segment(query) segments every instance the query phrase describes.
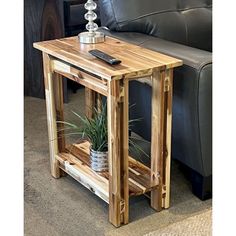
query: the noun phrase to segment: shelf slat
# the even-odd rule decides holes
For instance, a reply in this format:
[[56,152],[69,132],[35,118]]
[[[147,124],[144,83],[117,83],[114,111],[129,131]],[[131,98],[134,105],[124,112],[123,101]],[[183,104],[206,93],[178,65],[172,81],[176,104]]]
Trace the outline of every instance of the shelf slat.
[[98,174],[89,167],[79,160],[76,157],[69,153],[59,153],[56,157],[58,161],[59,160],[60,164],[60,168],[61,168],[67,173],[87,188],[106,202],[108,203],[109,201],[109,190],[108,188],[109,184],[107,179],[102,176]]
[[[90,165],[89,150],[89,142],[83,142],[79,144],[73,144],[68,146],[65,153],[59,153],[56,157],[60,163],[60,167],[66,172],[91,191],[108,203],[109,201],[109,172],[96,172],[92,170]],[[151,172],[149,168],[138,161],[129,156],[129,196],[135,196],[143,194],[152,190],[153,186],[150,185],[151,176]]]

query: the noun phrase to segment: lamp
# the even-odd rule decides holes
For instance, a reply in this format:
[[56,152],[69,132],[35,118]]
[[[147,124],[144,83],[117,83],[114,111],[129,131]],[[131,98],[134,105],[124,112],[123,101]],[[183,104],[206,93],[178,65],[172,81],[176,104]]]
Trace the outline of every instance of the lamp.
[[87,32],[83,32],[78,35],[80,43],[92,44],[97,43],[104,42],[105,38],[104,34],[100,32],[96,32],[98,28],[98,25],[93,21],[97,19],[97,14],[93,11],[97,8],[97,4],[92,0],[87,0],[87,1],[84,6],[87,11],[88,9],[88,12],[84,15],[85,19],[89,22],[86,25]]

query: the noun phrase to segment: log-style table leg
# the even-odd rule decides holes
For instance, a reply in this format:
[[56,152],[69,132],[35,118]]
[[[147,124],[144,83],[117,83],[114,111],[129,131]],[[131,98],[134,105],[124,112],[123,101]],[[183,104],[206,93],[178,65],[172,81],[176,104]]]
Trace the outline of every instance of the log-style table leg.
[[90,89],[85,87],[85,113],[88,118],[92,118],[93,112],[93,108],[95,107],[96,101],[95,101],[96,96],[96,92]]
[[56,120],[63,120],[63,102],[62,80],[59,80],[54,84],[55,74],[52,69],[51,64],[50,58],[47,53],[43,53],[44,76],[45,89],[46,103],[47,116],[48,130],[49,143],[50,159],[51,173],[53,177],[58,178],[61,176],[61,172],[59,168],[59,163],[54,156],[59,153],[59,148],[63,151],[65,144],[63,135],[61,138],[59,144],[58,143],[57,125]]
[[85,113],[88,118],[92,118],[93,112],[95,107],[100,113],[102,106],[102,95],[96,92],[91,89],[85,87]]
[[155,210],[160,211],[163,207],[168,209],[170,202],[170,174],[171,152],[171,138],[172,116],[172,98],[173,84],[172,86],[173,78],[173,69],[162,71],[154,71],[152,78],[152,125],[151,160],[151,182],[153,186],[158,185],[151,193],[151,205]]
[[107,98],[108,131],[108,139],[109,161],[109,221],[117,227],[122,224],[127,224],[129,219],[129,200],[128,177],[128,81],[118,81],[114,80],[109,82],[109,94]]
[[100,113],[102,109],[102,95],[98,93],[96,93],[96,103],[97,109]]
[[165,77],[165,109],[164,114],[165,112],[165,133],[166,131],[165,140],[165,156],[164,161],[165,159],[164,166],[164,170],[163,183],[165,186],[165,195],[163,205],[164,208],[169,208],[170,204],[170,177],[171,157],[171,142],[172,122],[172,106],[173,86],[173,69],[168,69],[170,70],[166,70]]
[[[63,90],[63,77],[57,73],[53,73],[53,87],[55,102],[56,116],[56,120],[59,121],[64,121],[64,115]],[[64,124],[58,122],[57,125],[57,130],[58,144],[58,148],[59,152],[64,152],[65,150],[65,141]]]
[[162,179],[163,173],[163,152],[164,130],[164,78],[165,74],[162,70],[161,72],[157,70],[153,72],[152,79],[152,125],[151,148],[151,185],[156,186],[151,192],[151,205],[155,210],[160,211],[162,208],[162,193],[163,177]]

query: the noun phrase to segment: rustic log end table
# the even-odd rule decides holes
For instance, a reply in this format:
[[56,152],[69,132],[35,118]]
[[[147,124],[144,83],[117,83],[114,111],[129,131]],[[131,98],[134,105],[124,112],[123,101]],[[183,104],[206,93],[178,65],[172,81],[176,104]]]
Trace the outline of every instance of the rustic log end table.
[[[151,207],[158,211],[164,208],[168,208],[170,204],[170,178],[171,144],[172,102],[173,78],[173,68],[182,65],[182,61],[178,59],[131,44],[108,36],[104,43],[94,44],[80,44],[77,37],[59,39],[34,43],[34,47],[42,51],[43,55],[44,75],[50,155],[51,175],[57,179],[66,172],[91,191],[109,204],[109,221],[116,227],[129,222],[129,197],[144,194],[151,191]],[[108,149],[109,171],[100,173],[92,170],[90,166],[89,155],[89,143],[85,142],[77,144],[66,145],[62,130],[63,124],[55,121],[64,120],[63,107],[63,76],[85,86],[86,114],[88,118],[92,116],[90,107],[100,107],[102,103],[102,95],[107,97],[108,143]],[[128,135],[128,114],[129,80],[142,80],[147,78],[152,85],[152,120],[151,149],[151,168],[129,156]],[[93,49],[98,49],[122,61],[119,65],[112,66],[96,58],[87,52]]]

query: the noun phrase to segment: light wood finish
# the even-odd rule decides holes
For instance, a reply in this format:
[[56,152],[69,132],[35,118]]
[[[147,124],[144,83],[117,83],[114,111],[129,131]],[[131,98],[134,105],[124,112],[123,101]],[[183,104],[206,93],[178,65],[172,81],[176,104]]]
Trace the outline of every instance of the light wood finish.
[[151,147],[151,183],[154,185],[159,184],[151,193],[151,205],[155,210],[160,211],[162,208],[162,185],[163,177],[162,179],[163,173],[163,152],[164,118],[164,79],[165,73],[158,71],[154,71],[152,79],[152,124]]
[[[87,188],[98,196],[106,202],[109,203],[109,172],[96,172],[92,170],[90,162],[89,154],[89,150],[90,146],[89,142],[81,142],[83,143],[70,145],[66,148],[66,152],[59,153],[55,157],[60,163],[60,168],[81,183]],[[130,196],[137,196],[149,192],[153,188],[150,184],[150,178],[151,172],[149,168],[145,166],[141,163],[135,160],[129,156],[127,166],[129,166],[127,169],[130,174],[125,174],[129,176],[127,183],[126,189],[128,189],[126,199]],[[127,219],[127,216],[121,219]],[[126,215],[129,212],[125,211]],[[126,206],[128,210],[127,203]]]
[[106,202],[109,203],[109,200],[108,179],[107,179],[101,175],[100,175],[91,169],[88,165],[84,165],[84,162],[81,161],[76,157],[69,153],[61,153],[57,155],[56,154],[56,158],[60,163],[60,168],[71,176],[79,182]]
[[164,161],[165,159],[165,166],[164,164],[165,172],[164,180],[165,190],[166,190],[165,195],[163,207],[165,208],[169,208],[170,204],[170,178],[171,158],[171,140],[172,120],[172,106],[173,86],[173,69],[170,69],[166,71],[165,85],[166,101],[166,111],[165,109],[166,117],[166,136],[165,141],[166,145],[165,156]]
[[[34,47],[51,55],[57,58],[67,62],[84,70],[95,75],[108,80],[115,79],[138,77],[141,77],[145,75],[151,75],[153,70],[160,69],[170,68],[182,65],[182,61],[175,58],[171,57],[134,45],[125,42],[120,40],[109,37],[106,37],[105,43],[93,44],[80,44],[78,41],[78,37],[67,38],[34,43]],[[94,49],[101,50],[122,61],[121,65],[111,66],[101,61],[88,53],[88,51]]]
[[96,96],[95,91],[92,90],[86,87],[85,88],[85,114],[88,118],[92,118],[93,114],[93,108],[95,105],[95,97],[96,99],[95,94]]
[[105,96],[107,96],[107,81],[92,76],[82,71],[77,68],[74,68],[74,67],[57,60],[52,60],[52,65],[55,72],[60,74],[92,90]]
[[[63,77],[59,74],[54,71],[53,76],[53,87],[55,102],[56,116],[56,120],[59,121],[64,121],[64,106],[63,97],[64,99],[63,90],[63,86],[64,82],[63,81]],[[57,133],[58,147],[58,151],[60,152],[64,152],[66,143],[65,140],[64,124],[60,122],[57,122]],[[65,173],[62,169],[60,172],[61,177],[62,176],[66,176],[66,171]]]
[[121,106],[120,109],[120,126],[121,130],[120,141],[121,150],[120,155],[121,168],[120,169],[121,185],[120,189],[121,193],[121,199],[122,203],[121,208],[121,222],[126,225],[129,221],[129,185],[130,179],[128,178],[132,176],[129,175],[129,166],[128,162],[129,148],[129,136],[128,132],[129,110],[129,85],[128,80],[121,80],[120,101]]
[[[56,116],[56,120],[59,121],[64,121],[64,112],[63,93],[63,80],[62,76],[57,73],[54,72],[53,75],[53,87],[55,102]],[[58,146],[59,153],[60,152],[64,152],[65,150],[65,141],[64,128],[64,124],[58,122],[57,125]]]
[[98,111],[101,112],[102,106],[102,98],[101,94],[97,93],[96,94],[96,106]]
[[[129,181],[129,196],[137,196],[149,191],[153,188],[150,184],[150,177],[151,173],[150,168],[147,167],[141,163],[142,162],[137,161],[130,156],[129,155],[128,161]],[[74,144],[67,147],[67,152],[83,162],[83,164],[89,166],[90,168],[89,150],[90,146],[89,142],[83,142],[79,144]],[[108,180],[109,180],[109,172],[96,172],[101,176],[102,176]]]
[[45,82],[45,95],[46,99],[47,119],[48,129],[49,143],[50,159],[51,173],[53,177],[58,178],[60,177],[60,173],[59,164],[55,156],[59,151],[58,148],[58,139],[57,132],[56,115],[55,102],[54,95],[53,76],[53,72],[51,68],[51,65],[49,56],[45,53],[43,53],[44,78]]
[[[120,226],[122,222],[123,223],[128,223],[128,157],[128,133],[126,134],[128,131],[128,105],[127,98],[124,99],[124,95],[123,93],[128,93],[128,88],[128,84],[122,84],[123,81],[115,80],[108,83],[109,90],[109,94],[107,98],[107,105],[108,127],[108,145],[109,151],[108,155],[109,165],[109,218],[110,222],[116,226]],[[126,98],[128,94],[125,94]]]
[[[182,61],[162,54],[109,37],[106,37],[105,43],[93,44],[79,44],[77,37],[66,38],[36,43],[33,46],[43,52],[47,111],[50,151],[51,172],[54,177],[60,177],[60,170],[66,172],[87,188],[109,204],[109,221],[117,227],[123,224],[127,224],[129,220],[129,197],[151,192],[151,206],[158,211],[169,207],[170,191],[170,168],[171,146],[171,130],[172,112],[173,68],[182,65]],[[63,128],[56,125],[56,118],[63,121],[63,98],[61,77],[57,73],[85,86],[86,115],[92,118],[94,105],[101,110],[102,100],[102,95],[107,97],[109,171],[100,173],[91,170],[89,155],[89,143],[85,142],[78,144],[73,144],[65,148],[64,138],[57,141],[57,129]],[[152,85],[152,132],[151,155],[151,169],[145,166],[128,155],[128,91],[129,81],[136,79],[141,81]],[[111,66],[87,53],[92,49],[101,50],[123,61],[119,65]]]

